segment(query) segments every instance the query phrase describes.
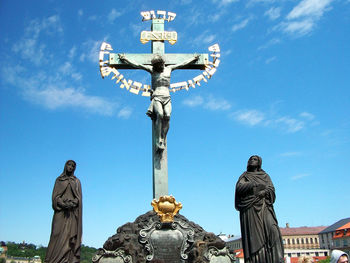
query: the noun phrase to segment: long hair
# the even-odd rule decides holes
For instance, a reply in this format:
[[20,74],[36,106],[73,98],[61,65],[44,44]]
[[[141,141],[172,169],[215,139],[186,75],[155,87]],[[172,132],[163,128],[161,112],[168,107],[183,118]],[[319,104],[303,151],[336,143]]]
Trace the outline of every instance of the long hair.
[[262,164],[262,158],[260,156],[256,155],[252,155],[248,160],[247,165],[247,172],[249,169],[249,160],[254,157],[257,157],[258,159],[258,167],[257,171],[261,171],[262,169],[261,170]]

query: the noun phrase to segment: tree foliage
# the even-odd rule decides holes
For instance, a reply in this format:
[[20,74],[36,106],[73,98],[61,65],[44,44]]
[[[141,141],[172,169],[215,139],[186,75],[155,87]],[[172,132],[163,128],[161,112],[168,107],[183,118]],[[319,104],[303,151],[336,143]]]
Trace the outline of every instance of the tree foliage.
[[[18,257],[29,257],[31,258],[35,256],[40,256],[40,257],[42,261],[43,262],[45,258],[47,247],[37,246],[33,244],[19,243],[11,242],[7,242],[8,251],[7,252],[7,256]],[[91,260],[94,254],[96,253],[97,249],[93,247],[82,245],[81,248],[81,263],[91,263]]]
[[320,261],[318,262],[320,263],[330,263],[330,257],[326,257],[328,258]]

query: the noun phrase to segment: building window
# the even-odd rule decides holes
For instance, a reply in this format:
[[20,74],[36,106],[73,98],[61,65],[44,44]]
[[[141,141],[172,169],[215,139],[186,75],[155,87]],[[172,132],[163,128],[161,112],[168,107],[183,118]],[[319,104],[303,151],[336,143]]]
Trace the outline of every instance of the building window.
[[297,238],[297,244],[299,244],[299,238]]
[[313,238],[310,238],[310,243],[313,244]]
[[292,242],[293,246],[295,243],[295,239],[293,237]]
[[315,240],[315,244],[319,243],[318,242],[316,237]]
[[344,247],[349,245],[348,244],[348,243],[346,239],[344,239],[343,242]]
[[310,243],[309,242],[309,239],[308,238],[304,239],[306,240],[306,244]]
[[288,257],[292,257],[292,254],[290,253],[288,253]]
[[300,257],[301,254],[299,253],[297,253],[297,257]]
[[304,244],[304,238],[301,238],[301,244]]
[[318,258],[319,255],[319,252],[315,252],[315,254]]
[[289,246],[290,244],[290,239],[288,237],[287,242]]

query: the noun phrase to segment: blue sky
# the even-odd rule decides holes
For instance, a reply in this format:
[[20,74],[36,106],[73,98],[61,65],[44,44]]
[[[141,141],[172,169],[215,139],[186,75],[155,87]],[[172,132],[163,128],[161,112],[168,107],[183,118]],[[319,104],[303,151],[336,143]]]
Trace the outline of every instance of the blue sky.
[[[150,43],[142,45],[139,40],[141,30],[150,30],[150,22],[142,22],[141,11],[164,10],[177,13],[175,20],[165,24],[166,30],[178,32],[178,42],[173,46],[166,44],[166,53],[205,53],[210,45],[217,43],[221,46],[221,64],[211,80],[193,89],[172,94],[173,109],[168,137],[169,191],[183,206],[181,213],[210,232],[239,235],[239,214],[234,209],[234,189],[237,179],[245,169],[248,158],[255,153],[263,157],[263,169],[272,177],[277,197],[275,208],[280,226],[288,222],[292,227],[329,225],[342,218],[348,217],[350,198],[348,193],[350,141],[349,97],[350,69],[350,0],[255,0],[103,1],[0,1],[0,75],[0,139],[1,179],[0,240],[48,245],[52,218],[51,195],[55,178],[61,174],[66,159],[74,159],[77,163],[76,174],[82,182],[83,194],[83,244],[99,247],[123,224],[152,209],[151,122],[145,114],[150,99],[121,90],[110,78],[101,79],[98,64],[98,50],[103,41],[109,42],[117,53],[150,53]],[[145,83],[151,82],[147,72],[135,70],[121,72],[128,78]],[[173,73],[172,82],[184,81],[200,74],[195,70],[178,70]]]

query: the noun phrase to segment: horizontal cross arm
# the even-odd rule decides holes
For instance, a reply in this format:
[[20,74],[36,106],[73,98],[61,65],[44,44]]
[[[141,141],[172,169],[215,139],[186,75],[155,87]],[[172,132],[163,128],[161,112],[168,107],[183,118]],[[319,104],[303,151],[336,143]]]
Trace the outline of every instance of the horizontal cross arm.
[[[175,65],[180,64],[185,61],[190,59],[197,54],[193,53],[194,54],[173,54],[170,53],[162,55],[165,59],[165,66],[171,65]],[[136,54],[126,53],[125,56],[131,61],[135,62],[139,64],[147,65],[151,65],[151,61],[154,55],[155,54]],[[197,61],[193,62],[188,65],[180,68],[182,69],[195,69],[204,70],[205,66],[209,64],[209,58],[208,60],[209,55],[206,53],[198,54],[199,58]],[[134,67],[124,62],[120,61],[118,53],[109,53],[109,65],[117,69],[134,69]]]

